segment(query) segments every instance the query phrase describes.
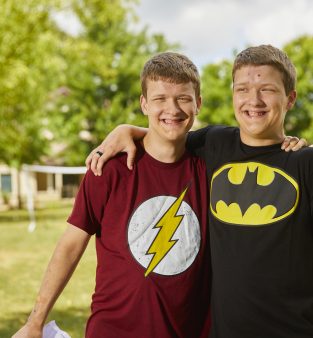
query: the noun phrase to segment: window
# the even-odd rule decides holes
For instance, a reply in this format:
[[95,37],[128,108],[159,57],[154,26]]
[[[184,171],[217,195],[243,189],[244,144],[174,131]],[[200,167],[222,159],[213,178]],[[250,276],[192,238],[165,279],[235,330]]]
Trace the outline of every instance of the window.
[[12,191],[12,187],[11,176],[10,174],[2,174],[1,177],[1,191],[6,193],[10,193]]

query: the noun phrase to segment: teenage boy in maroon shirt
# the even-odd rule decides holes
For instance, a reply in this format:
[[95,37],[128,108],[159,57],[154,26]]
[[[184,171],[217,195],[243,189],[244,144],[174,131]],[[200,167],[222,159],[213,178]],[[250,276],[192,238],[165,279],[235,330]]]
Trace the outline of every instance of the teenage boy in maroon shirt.
[[150,59],[145,65],[141,75],[142,93],[140,100],[142,110],[149,120],[148,132],[141,142],[137,143],[138,150],[133,171],[128,171],[126,164],[126,155],[119,155],[109,161],[102,176],[95,176],[88,170],[79,190],[72,213],[68,220],[70,224],[58,243],[43,280],[35,306],[25,326],[15,334],[13,338],[42,337],[42,329],[48,314],[76,267],[92,235],[96,236],[97,265],[95,293],[92,298],[92,313],[86,326],[86,337],[93,338],[204,338],[208,337],[210,325],[210,291],[211,275],[207,209],[201,206],[208,204],[208,187],[204,160],[190,154],[185,148],[185,138],[192,125],[201,105],[199,73],[193,63],[183,55],[175,53],[162,53]]

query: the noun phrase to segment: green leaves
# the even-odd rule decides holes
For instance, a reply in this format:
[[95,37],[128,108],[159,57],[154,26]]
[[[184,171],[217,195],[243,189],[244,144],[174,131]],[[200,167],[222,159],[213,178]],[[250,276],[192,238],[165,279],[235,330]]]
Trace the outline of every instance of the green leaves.
[[[14,0],[0,0],[0,42],[1,46],[0,61],[0,125],[1,129],[0,142],[0,160],[8,164],[19,166],[23,163],[33,163],[49,159],[54,162],[72,165],[82,165],[86,156],[91,149],[102,140],[109,131],[118,124],[128,122],[143,124],[145,120],[139,109],[139,98],[140,92],[139,77],[142,66],[151,54],[170,48],[163,35],[149,36],[146,30],[133,32],[129,28],[136,19],[132,11],[135,1],[71,0],[64,1],[50,0],[31,0],[18,2]],[[59,11],[66,11],[78,19],[82,26],[79,35],[68,35],[56,22],[55,17]]]
[[199,116],[199,120],[207,124],[225,124],[232,125],[236,124],[236,119],[235,121],[232,105],[232,87],[231,89],[232,81],[231,74],[232,66],[232,62],[228,60],[224,60],[215,64],[210,64],[204,67],[202,75],[202,87],[203,105]]
[[294,108],[287,113],[285,126],[287,134],[305,137],[312,143],[313,141],[313,36],[302,36],[292,41],[285,46],[285,50],[296,66],[298,79],[297,88],[298,97]]
[[[139,31],[133,29],[136,18],[133,10],[136,0],[115,0],[111,1],[97,0],[29,0],[25,1],[7,0],[0,0],[0,131],[0,161],[19,167],[23,163],[31,163],[43,161],[73,165],[83,165],[86,155],[119,123],[131,123],[146,126],[146,119],[141,112],[139,104],[140,88],[140,72],[147,59],[153,54],[167,50],[177,50],[178,45],[170,45],[162,34],[151,35],[146,28]],[[288,43],[286,50],[298,68],[298,99],[295,108],[287,114],[286,130],[288,134],[307,137],[312,143],[313,139],[313,63],[313,37],[305,36]],[[203,123],[226,124],[235,124],[232,103],[231,78],[232,60],[224,60],[216,64],[210,64],[203,68],[202,77],[203,107],[199,118]],[[79,21],[82,28],[74,35],[67,34],[57,23],[55,16],[61,11],[69,13]]]

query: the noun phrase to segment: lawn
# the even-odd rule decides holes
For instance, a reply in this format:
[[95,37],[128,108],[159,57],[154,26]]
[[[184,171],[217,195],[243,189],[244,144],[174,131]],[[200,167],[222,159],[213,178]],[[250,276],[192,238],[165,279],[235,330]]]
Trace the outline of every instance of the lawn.
[[[37,226],[34,232],[28,232],[28,215],[26,211],[10,211],[0,212],[0,322],[0,338],[9,338],[26,320],[31,310],[39,288],[42,276],[58,239],[67,226],[66,220],[71,210],[72,200],[63,203],[42,205],[36,212]],[[47,321],[54,319],[61,328],[70,334],[71,338],[80,338],[84,336],[84,326],[90,310],[90,299],[94,288],[95,272],[95,260],[94,239],[92,238],[87,249],[72,278],[57,302]]]

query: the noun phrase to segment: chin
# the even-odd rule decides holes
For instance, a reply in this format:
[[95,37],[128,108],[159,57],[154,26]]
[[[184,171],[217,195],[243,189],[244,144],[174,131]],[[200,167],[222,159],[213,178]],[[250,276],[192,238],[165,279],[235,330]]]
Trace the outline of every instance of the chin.
[[169,140],[167,141],[176,142],[180,142],[185,139],[185,135],[187,134],[180,134],[172,133],[174,134],[169,134],[165,136],[165,139]]

